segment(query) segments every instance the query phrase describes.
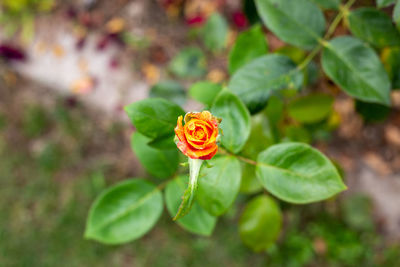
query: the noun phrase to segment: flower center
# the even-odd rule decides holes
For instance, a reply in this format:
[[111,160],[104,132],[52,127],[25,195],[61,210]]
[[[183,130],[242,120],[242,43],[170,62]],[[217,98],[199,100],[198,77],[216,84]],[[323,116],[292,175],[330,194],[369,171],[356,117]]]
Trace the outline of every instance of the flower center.
[[205,135],[205,133],[203,129],[201,128],[197,129],[196,130],[194,133],[194,137],[197,139],[202,139]]

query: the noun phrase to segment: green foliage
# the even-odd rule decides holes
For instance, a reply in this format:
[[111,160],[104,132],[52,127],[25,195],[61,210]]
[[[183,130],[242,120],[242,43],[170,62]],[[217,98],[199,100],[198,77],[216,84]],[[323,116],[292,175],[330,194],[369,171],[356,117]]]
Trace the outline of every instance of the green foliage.
[[344,219],[348,225],[352,226],[351,227],[360,231],[370,231],[374,229],[374,224],[370,215],[372,211],[372,204],[370,200],[367,196],[360,194],[355,194],[351,196],[343,203]]
[[209,213],[215,216],[219,216],[226,212],[233,203],[238,193],[241,182],[241,168],[240,163],[234,156],[224,156],[222,157],[214,158],[209,161],[210,167],[203,166],[200,175],[197,199],[200,205]]
[[400,1],[398,0],[397,1],[394,8],[393,13],[393,20],[396,24],[398,30],[400,30]]
[[[299,267],[308,265],[314,258],[314,250],[313,246],[312,241],[309,236],[305,235],[302,230],[300,231],[291,231],[289,230],[286,236],[284,241],[279,246],[275,245],[270,247],[267,252],[269,257],[268,266],[284,266]],[[290,257],[287,256],[290,255]]]
[[308,130],[305,128],[301,126],[290,125],[285,128],[285,135],[288,140],[293,142],[297,142],[310,143],[312,138]]
[[[244,2],[244,9],[251,23],[258,23],[261,18],[267,28],[265,32],[259,23],[240,33],[229,54],[228,69],[231,76],[224,85],[205,81],[195,82],[206,74],[206,59],[202,50],[194,47],[185,48],[176,55],[168,65],[172,75],[194,82],[189,90],[190,97],[201,103],[217,117],[221,117],[218,155],[207,161],[188,158],[190,176],[179,175],[187,170],[178,168],[179,153],[172,140],[178,116],[185,114],[180,106],[185,102],[184,88],[177,82],[162,82],[152,87],[150,94],[151,98],[129,105],[125,109],[137,131],[133,136],[132,147],[145,169],[155,177],[172,179],[160,184],[157,190],[165,189],[165,199],[168,212],[180,226],[192,233],[209,236],[213,231],[218,217],[225,214],[227,219],[233,218],[235,210],[230,210],[237,197],[245,206],[239,224],[239,234],[244,243],[255,251],[267,251],[272,266],[298,266],[311,265],[323,252],[317,248],[318,242],[326,245],[329,265],[355,265],[361,259],[371,260],[360,245],[363,240],[357,232],[347,231],[330,215],[326,216],[334,222],[321,220],[299,233],[304,224],[294,222],[285,233],[280,233],[282,218],[280,209],[273,196],[284,202],[303,204],[326,200],[346,189],[337,168],[327,157],[307,144],[317,140],[328,140],[341,120],[333,109],[335,90],[330,90],[330,94],[322,93],[317,88],[331,89],[320,70],[320,66],[329,79],[357,101],[356,108],[366,121],[382,120],[390,111],[390,90],[398,87],[400,35],[389,17],[382,11],[359,4],[355,11],[351,7],[355,1],[351,0],[341,4],[340,0],[250,0]],[[216,13],[209,17],[204,26],[197,30],[207,49],[219,53],[226,47],[229,27],[223,15]],[[369,208],[362,200],[354,200],[344,205],[342,215],[346,224],[359,231],[374,231],[371,223],[361,223],[368,220]],[[268,55],[268,44],[264,32],[273,33],[285,43]],[[339,25],[349,29],[354,36],[335,37]],[[400,12],[398,1],[393,13],[393,20],[397,23]],[[378,1],[378,7],[388,6],[396,1]],[[327,27],[322,9],[332,9],[326,12],[331,24]],[[242,197],[239,193],[254,194],[248,203],[249,196]],[[272,196],[259,194],[265,188]],[[204,129],[201,138],[212,133]],[[329,233],[329,227],[342,233]],[[281,247],[289,254],[292,258],[279,251]],[[284,204],[285,210],[291,210],[290,205]],[[275,245],[279,235],[284,237]],[[150,228],[138,233],[144,235]],[[318,241],[316,246],[309,238]],[[381,59],[376,55],[381,52]]]
[[251,194],[256,193],[262,190],[262,186],[256,176],[255,170],[255,166],[248,164],[243,164],[242,169],[242,175],[240,187],[240,192],[246,194]]
[[355,104],[355,108],[358,113],[363,117],[364,121],[369,122],[371,123],[384,121],[388,116],[390,113],[390,108],[384,105],[374,103],[370,103],[356,100]]
[[398,47],[389,47],[391,48],[386,48],[382,51],[382,55],[381,57],[385,68],[388,73],[390,78],[392,82],[392,88],[395,89],[400,89],[400,48]]
[[286,56],[274,54],[276,55],[268,55],[260,57],[247,64],[238,70],[232,77],[229,83],[229,89],[240,98],[252,114],[261,111],[266,105],[270,96],[274,91],[288,88],[295,89],[299,88],[301,86],[303,79],[303,74],[297,69],[295,64]]
[[185,91],[183,86],[182,86],[178,83],[174,81],[165,81],[155,84],[150,90],[149,97],[154,98],[164,98],[175,103],[179,105],[183,105],[186,101],[186,96]]
[[324,119],[331,113],[332,109],[333,102],[334,100],[332,96],[324,94],[311,94],[306,96],[298,98],[290,102],[288,108],[288,112],[291,117],[298,121],[302,123],[313,123],[318,122]]
[[229,56],[228,68],[230,73],[232,74],[241,67],[250,62],[256,58],[262,56],[268,52],[268,45],[264,34],[261,26],[257,24],[248,30],[244,31],[237,37],[236,41],[231,50]]
[[[301,64],[304,59],[305,61],[306,55],[306,51],[294,46],[289,45],[285,45],[276,50],[275,53],[287,56],[288,57],[294,62],[297,64]],[[315,62],[311,61],[303,70],[304,77],[303,80],[303,85],[306,86],[315,83],[318,79],[319,74],[318,72],[318,68]]]
[[271,193],[278,198],[291,203],[308,203],[326,199],[346,189],[334,165],[320,152],[305,144],[299,143],[284,143],[272,146],[258,155],[257,175],[264,187]]
[[201,35],[204,42],[207,48],[212,51],[218,51],[225,47],[227,39],[228,31],[228,25],[225,19],[222,15],[218,13],[214,13],[214,14],[210,16],[205,24],[201,30]]
[[290,45],[286,45],[279,48],[275,51],[275,53],[287,56],[288,57],[294,62],[297,64],[299,64],[303,61],[306,56],[306,51],[295,46]]
[[[272,96],[268,102],[268,106],[265,110],[266,116],[268,119],[268,126],[270,130],[270,134],[273,142],[276,143],[280,141],[280,137],[279,128],[284,118],[284,104],[282,100],[277,97]],[[257,154],[262,151],[261,149]]]
[[378,8],[380,8],[388,6],[393,4],[397,1],[395,0],[378,0],[376,1],[377,3]]
[[298,0],[294,1],[288,0],[256,0],[257,10],[267,27],[281,39],[287,43],[306,49],[311,49],[318,44],[318,42],[323,36],[325,29],[325,19],[323,13],[314,3],[307,0]]
[[[273,143],[272,137],[268,136],[269,131],[265,130],[267,122],[264,117],[264,114],[259,114],[252,117],[251,126],[251,132],[249,138],[244,147],[242,154],[251,159],[255,160],[257,155],[263,150],[267,147]],[[250,164],[243,164],[242,169],[242,182],[240,188],[240,192],[244,193],[249,194],[261,191],[262,187],[256,176],[255,171],[255,166]],[[271,100],[275,98],[271,98],[269,103],[269,108],[273,104]]]
[[172,60],[169,65],[170,71],[175,75],[181,78],[198,78],[204,76],[206,73],[206,59],[203,52],[199,48],[193,47],[188,47],[179,52]]
[[138,158],[140,162],[146,169],[149,173],[156,177],[161,178],[167,178],[173,175],[176,171],[178,167],[179,160],[179,156],[178,152],[175,148],[166,150],[162,150],[158,149],[152,147],[148,144],[151,139],[137,132],[132,135],[131,140],[131,145],[133,150]]
[[368,8],[366,7],[357,9],[351,12],[348,18],[350,30],[354,36],[366,41],[372,45],[381,48],[388,46],[396,46],[400,45],[400,34],[394,26],[391,19],[387,14],[382,11],[372,8]]
[[163,204],[161,192],[156,186],[142,179],[132,179],[120,183],[110,188],[98,197],[91,208],[89,214],[85,234],[85,238],[93,239],[106,244],[118,244],[128,242],[139,238],[151,230],[161,215]]
[[[180,219],[176,220],[177,223],[186,230],[196,234],[210,236],[217,222],[217,218],[211,215],[204,210],[198,203],[194,203],[192,208],[188,214]],[[168,183],[166,187],[165,194],[165,200],[168,211],[173,218],[178,211],[181,201],[181,197],[184,192],[188,178],[187,176],[179,176]]]
[[322,66],[327,75],[346,92],[357,99],[369,102],[380,103],[386,105],[390,105],[390,82],[387,74],[382,64],[374,50],[361,41],[353,37],[347,36],[342,37],[337,37],[325,45],[322,58]]
[[50,11],[53,7],[56,1],[52,0],[3,0],[0,5],[0,22],[4,31],[6,35],[11,36],[18,32],[19,29],[20,36],[23,41],[28,42],[33,38],[34,30],[35,23],[34,18],[36,15]]
[[175,104],[166,100],[158,98],[151,98],[136,102],[132,104],[125,106],[125,110],[132,123],[133,123],[137,130],[139,132],[144,135],[153,139],[168,136],[172,134],[176,125],[177,119],[180,115],[184,115],[182,108]]
[[186,215],[191,209],[195,199],[195,195],[197,191],[198,185],[198,180],[201,167],[203,163],[203,160],[197,159],[193,159],[188,157],[189,171],[189,181],[188,186],[184,192],[182,196],[182,200],[178,210],[176,214],[173,218],[174,221],[179,219]]
[[224,119],[221,121],[220,128],[222,129],[223,133],[221,140],[222,145],[230,151],[234,153],[241,151],[247,140],[249,136],[250,132],[250,114],[246,107],[237,96],[233,94],[227,90],[223,90],[217,97],[214,102],[212,106],[211,111],[214,115]]
[[282,222],[282,217],[280,209],[276,202],[271,198],[265,195],[260,195],[260,196],[253,198],[246,206],[240,218],[239,225],[239,230],[240,236],[244,243],[253,249],[254,251],[259,252],[267,249],[278,238]]
[[189,95],[194,99],[208,106],[211,106],[214,100],[218,94],[222,89],[222,87],[218,84],[213,83],[208,81],[201,81],[192,85],[189,90]]
[[254,0],[244,0],[243,3],[243,10],[247,18],[252,25],[256,23],[259,23],[261,20],[257,12],[256,6]]
[[310,0],[313,2],[318,5],[322,8],[327,9],[331,9],[338,10],[341,2],[341,0]]

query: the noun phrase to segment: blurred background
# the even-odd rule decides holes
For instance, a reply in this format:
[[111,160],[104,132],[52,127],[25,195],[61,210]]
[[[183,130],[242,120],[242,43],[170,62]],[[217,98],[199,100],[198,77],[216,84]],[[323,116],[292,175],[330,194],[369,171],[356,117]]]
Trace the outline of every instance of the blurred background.
[[[2,0],[0,18],[0,266],[310,266],[400,266],[400,91],[393,92],[393,109],[388,109],[356,102],[339,91],[332,82],[323,77],[309,86],[310,90],[329,92],[335,96],[332,115],[325,123],[304,128],[284,122],[283,139],[310,142],[334,160],[342,171],[349,189],[337,198],[316,204],[298,206],[281,203],[284,214],[284,229],[278,243],[263,253],[256,254],[241,243],[236,224],[243,204],[252,194],[240,194],[235,207],[220,219],[211,237],[199,237],[184,231],[164,213],[158,225],[142,239],[122,246],[106,246],[83,238],[87,211],[95,198],[104,188],[130,177],[148,177],[131,150],[129,140],[133,129],[123,111],[123,106],[153,94],[162,95],[164,87],[176,88],[174,98],[188,110],[199,110],[203,106],[185,95],[191,84],[202,79],[221,84],[228,79],[227,57],[237,34],[259,20],[251,0],[67,0]],[[279,51],[297,57],[305,57],[297,49],[287,46],[265,29],[270,51]],[[207,18],[218,11],[225,21],[218,30],[208,28]],[[255,192],[258,185],[242,185],[242,192]],[[310,78],[322,76],[316,63]],[[355,5],[375,5],[374,1],[357,1]],[[346,28],[339,26],[335,34],[346,34]],[[331,19],[335,12],[327,10],[326,16]],[[161,82],[160,90],[150,89]]]

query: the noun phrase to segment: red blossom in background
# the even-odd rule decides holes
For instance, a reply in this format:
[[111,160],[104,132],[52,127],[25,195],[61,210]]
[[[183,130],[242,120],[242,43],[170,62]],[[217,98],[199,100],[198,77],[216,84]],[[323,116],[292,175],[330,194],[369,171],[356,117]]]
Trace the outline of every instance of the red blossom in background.
[[247,19],[245,15],[242,11],[237,11],[233,13],[232,17],[233,21],[237,28],[242,29],[246,28],[248,25],[249,24]]
[[15,46],[8,44],[0,44],[0,58],[4,58],[7,61],[24,61],[28,58],[27,57],[24,51],[21,49]]

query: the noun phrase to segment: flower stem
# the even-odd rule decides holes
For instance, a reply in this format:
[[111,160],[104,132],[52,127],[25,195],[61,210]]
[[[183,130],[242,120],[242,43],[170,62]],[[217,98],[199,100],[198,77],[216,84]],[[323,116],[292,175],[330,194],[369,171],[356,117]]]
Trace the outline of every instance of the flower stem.
[[327,31],[323,39],[318,39],[319,43],[308,55],[298,66],[297,69],[300,70],[304,69],[309,63],[319,52],[322,48],[324,46],[325,46],[328,40],[332,35],[343,18],[349,12],[349,8],[354,4],[355,0],[349,0],[345,5],[341,6],[339,12],[332,22]]
[[200,171],[200,169],[204,161],[199,159],[194,159],[188,158],[190,175],[189,173],[189,184],[182,197],[182,201],[180,205],[177,213],[173,219],[174,220],[176,220],[182,217],[187,214],[190,210],[193,204],[193,202],[198,185],[198,179]]

